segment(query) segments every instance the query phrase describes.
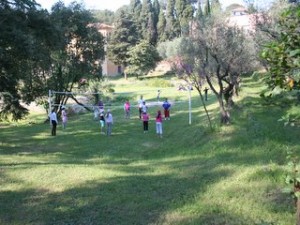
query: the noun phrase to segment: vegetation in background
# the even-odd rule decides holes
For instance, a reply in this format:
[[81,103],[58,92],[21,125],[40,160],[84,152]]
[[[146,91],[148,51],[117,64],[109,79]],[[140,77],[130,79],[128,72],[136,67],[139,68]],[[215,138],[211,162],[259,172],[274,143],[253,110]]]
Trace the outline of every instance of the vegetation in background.
[[94,17],[96,22],[103,23],[110,25],[113,25],[115,13],[113,11],[107,10],[91,10],[91,12],[93,16]]

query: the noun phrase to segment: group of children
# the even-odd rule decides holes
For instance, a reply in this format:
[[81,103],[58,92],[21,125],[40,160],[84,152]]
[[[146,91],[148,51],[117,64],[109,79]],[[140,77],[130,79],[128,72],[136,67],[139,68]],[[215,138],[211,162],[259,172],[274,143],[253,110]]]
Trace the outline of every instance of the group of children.
[[[144,101],[142,95],[138,102],[139,119],[143,122],[143,129],[144,133],[147,133],[149,129],[149,123],[150,117],[148,113],[148,108],[145,101]],[[101,107],[99,117],[101,132],[102,133],[104,133],[104,128],[106,124],[106,133],[107,135],[111,135],[112,126],[113,122],[113,118],[111,112],[108,110],[106,114],[104,112],[104,107]],[[163,114],[162,116],[161,110],[158,110],[156,115],[155,118],[156,130],[156,134],[160,137],[162,137],[163,131],[162,123],[163,119]],[[164,116],[165,120],[170,120],[170,109],[171,105],[168,101],[168,99],[165,99],[165,100],[162,105],[162,106],[164,110]],[[124,104],[123,109],[124,107],[124,115],[125,119],[130,119],[130,115],[131,107],[130,102],[127,100]]]
[[[149,122],[150,117],[148,113],[148,108],[146,105],[146,104],[141,95],[141,97],[138,103],[139,107],[139,117],[143,122],[143,127],[144,133],[147,133],[148,132]],[[162,120],[163,122],[163,117],[161,111],[162,110],[158,110],[155,117],[156,130],[156,134],[160,137],[162,138],[163,131]],[[164,114],[165,120],[170,120],[170,109],[171,105],[166,98],[165,100],[162,105],[162,106],[164,110]]]
[[101,133],[105,134],[104,129],[106,123],[106,135],[110,136],[112,131],[113,119],[112,113],[111,113],[109,109],[108,109],[106,114],[105,115],[104,110],[105,109],[101,110],[99,115],[100,119],[100,123]]
[[[110,112],[109,108],[105,114],[104,107],[104,103],[100,102],[97,108],[96,106],[97,112],[95,115],[95,119],[99,119],[101,131],[101,133],[105,134],[110,136],[112,132],[113,118],[111,111]],[[142,95],[138,103],[139,119],[142,120],[144,133],[147,133],[149,129],[149,123],[150,117],[148,113],[148,108],[145,101],[144,101]],[[160,109],[158,110],[155,117],[156,130],[156,134],[161,138],[163,133],[163,128],[162,124],[163,120],[163,116]],[[56,134],[56,128],[58,123],[56,114],[54,109],[50,115],[50,119],[52,127],[51,133],[54,137]],[[164,120],[170,120],[170,109],[171,105],[166,98],[162,105],[164,112]],[[68,119],[67,116],[66,108],[63,106],[61,109],[61,114],[63,130],[64,128],[65,130]],[[124,115],[126,119],[130,119],[130,114],[131,106],[128,100],[124,104]],[[106,126],[106,132],[103,131]],[[98,110],[99,107],[99,112]]]

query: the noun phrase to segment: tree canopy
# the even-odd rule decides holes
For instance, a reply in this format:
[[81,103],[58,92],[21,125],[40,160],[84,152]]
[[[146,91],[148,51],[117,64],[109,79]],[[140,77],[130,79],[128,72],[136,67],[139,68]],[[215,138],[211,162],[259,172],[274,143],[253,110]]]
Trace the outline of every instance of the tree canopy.
[[[96,29],[89,25],[93,20],[92,15],[79,4],[73,3],[67,8],[61,1],[53,6],[51,14],[44,10],[38,10],[35,6],[34,1],[2,1],[0,7],[0,19],[1,23],[0,30],[0,39],[1,43],[0,50],[1,71],[0,82],[0,115],[1,119],[6,119],[10,114],[13,120],[21,119],[28,111],[21,102],[26,104],[38,99],[43,98],[47,95],[49,89],[61,91],[71,91],[80,79],[81,77],[86,76],[93,78],[101,78],[100,62],[104,56],[104,38],[98,33]],[[56,98],[53,103],[60,104],[67,99]]]

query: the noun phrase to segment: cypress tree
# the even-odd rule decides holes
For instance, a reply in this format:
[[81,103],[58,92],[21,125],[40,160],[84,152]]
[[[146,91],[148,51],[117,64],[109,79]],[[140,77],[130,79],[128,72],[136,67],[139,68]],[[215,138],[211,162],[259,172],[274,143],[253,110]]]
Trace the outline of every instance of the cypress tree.
[[177,17],[175,17],[175,0],[169,0],[167,1],[166,16],[166,35],[168,40],[171,40],[179,36],[180,36],[180,30],[179,23],[177,19]]
[[197,8],[196,15],[196,20],[200,20],[199,21],[203,19],[204,16],[202,8],[201,0],[198,0]]
[[142,38],[149,41],[149,42],[153,42],[155,39],[155,29],[153,16],[153,12],[151,0],[143,0],[142,5],[141,13],[140,18],[140,22],[141,28]]
[[165,34],[166,24],[166,20],[163,8],[162,9],[162,5],[159,7],[161,7],[160,9],[159,16],[158,20],[157,27],[158,38],[159,42],[163,42],[167,40],[166,33]]
[[[115,27],[114,31],[110,37],[108,44],[108,55],[109,59],[117,65],[122,65],[126,67],[128,65],[128,61],[130,58],[129,51],[132,46],[136,45],[139,40],[138,35],[138,33],[135,24],[130,15],[124,11],[121,11],[116,20]],[[126,75],[125,73],[125,77],[126,79]]]
[[[129,7],[132,19],[135,24],[137,30],[140,30],[141,28],[140,17],[142,5],[140,0],[130,0],[130,4]],[[141,35],[139,35],[139,40],[141,37]]]
[[205,7],[205,14],[206,16],[211,15],[211,9],[210,0],[207,0]]
[[191,2],[188,0],[176,0],[176,15],[178,19],[181,31],[181,35],[188,35],[189,31],[189,22],[192,21],[194,11]]

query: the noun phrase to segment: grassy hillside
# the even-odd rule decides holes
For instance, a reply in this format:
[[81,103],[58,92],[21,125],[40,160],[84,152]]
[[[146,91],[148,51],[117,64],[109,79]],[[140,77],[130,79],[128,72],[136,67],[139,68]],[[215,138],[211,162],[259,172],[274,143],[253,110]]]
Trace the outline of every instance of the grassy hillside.
[[32,225],[41,224],[77,224],[130,225],[134,224],[211,225],[290,225],[295,223],[293,202],[291,197],[281,191],[284,186],[284,177],[286,173],[286,150],[299,151],[299,127],[286,127],[276,121],[289,110],[299,114],[298,109],[267,104],[258,97],[263,86],[250,79],[244,79],[242,95],[235,99],[238,106],[232,113],[232,125],[220,128],[215,98],[209,94],[208,108],[214,120],[214,132],[210,131],[197,93],[192,91],[192,125],[188,125],[188,93],[176,91],[176,82],[168,79],[169,87],[162,87],[162,81],[148,81],[120,80],[112,81],[117,92],[129,92],[122,97],[129,98],[133,105],[141,93],[149,101],[156,101],[156,92],[158,88],[162,90],[161,97],[167,97],[174,102],[171,112],[171,120],[163,123],[164,135],[162,139],[155,135],[154,118],[158,106],[150,107],[150,132],[145,134],[142,131],[142,123],[138,120],[136,108],[132,108],[132,116],[129,121],[124,118],[122,107],[123,101],[111,106],[114,119],[113,135],[109,137],[101,134],[98,122],[93,120],[92,113],[70,116],[66,131],[59,126],[56,137],[50,136],[50,125],[43,123],[45,115],[33,114],[25,120],[18,123],[2,123],[0,129],[0,224]]

